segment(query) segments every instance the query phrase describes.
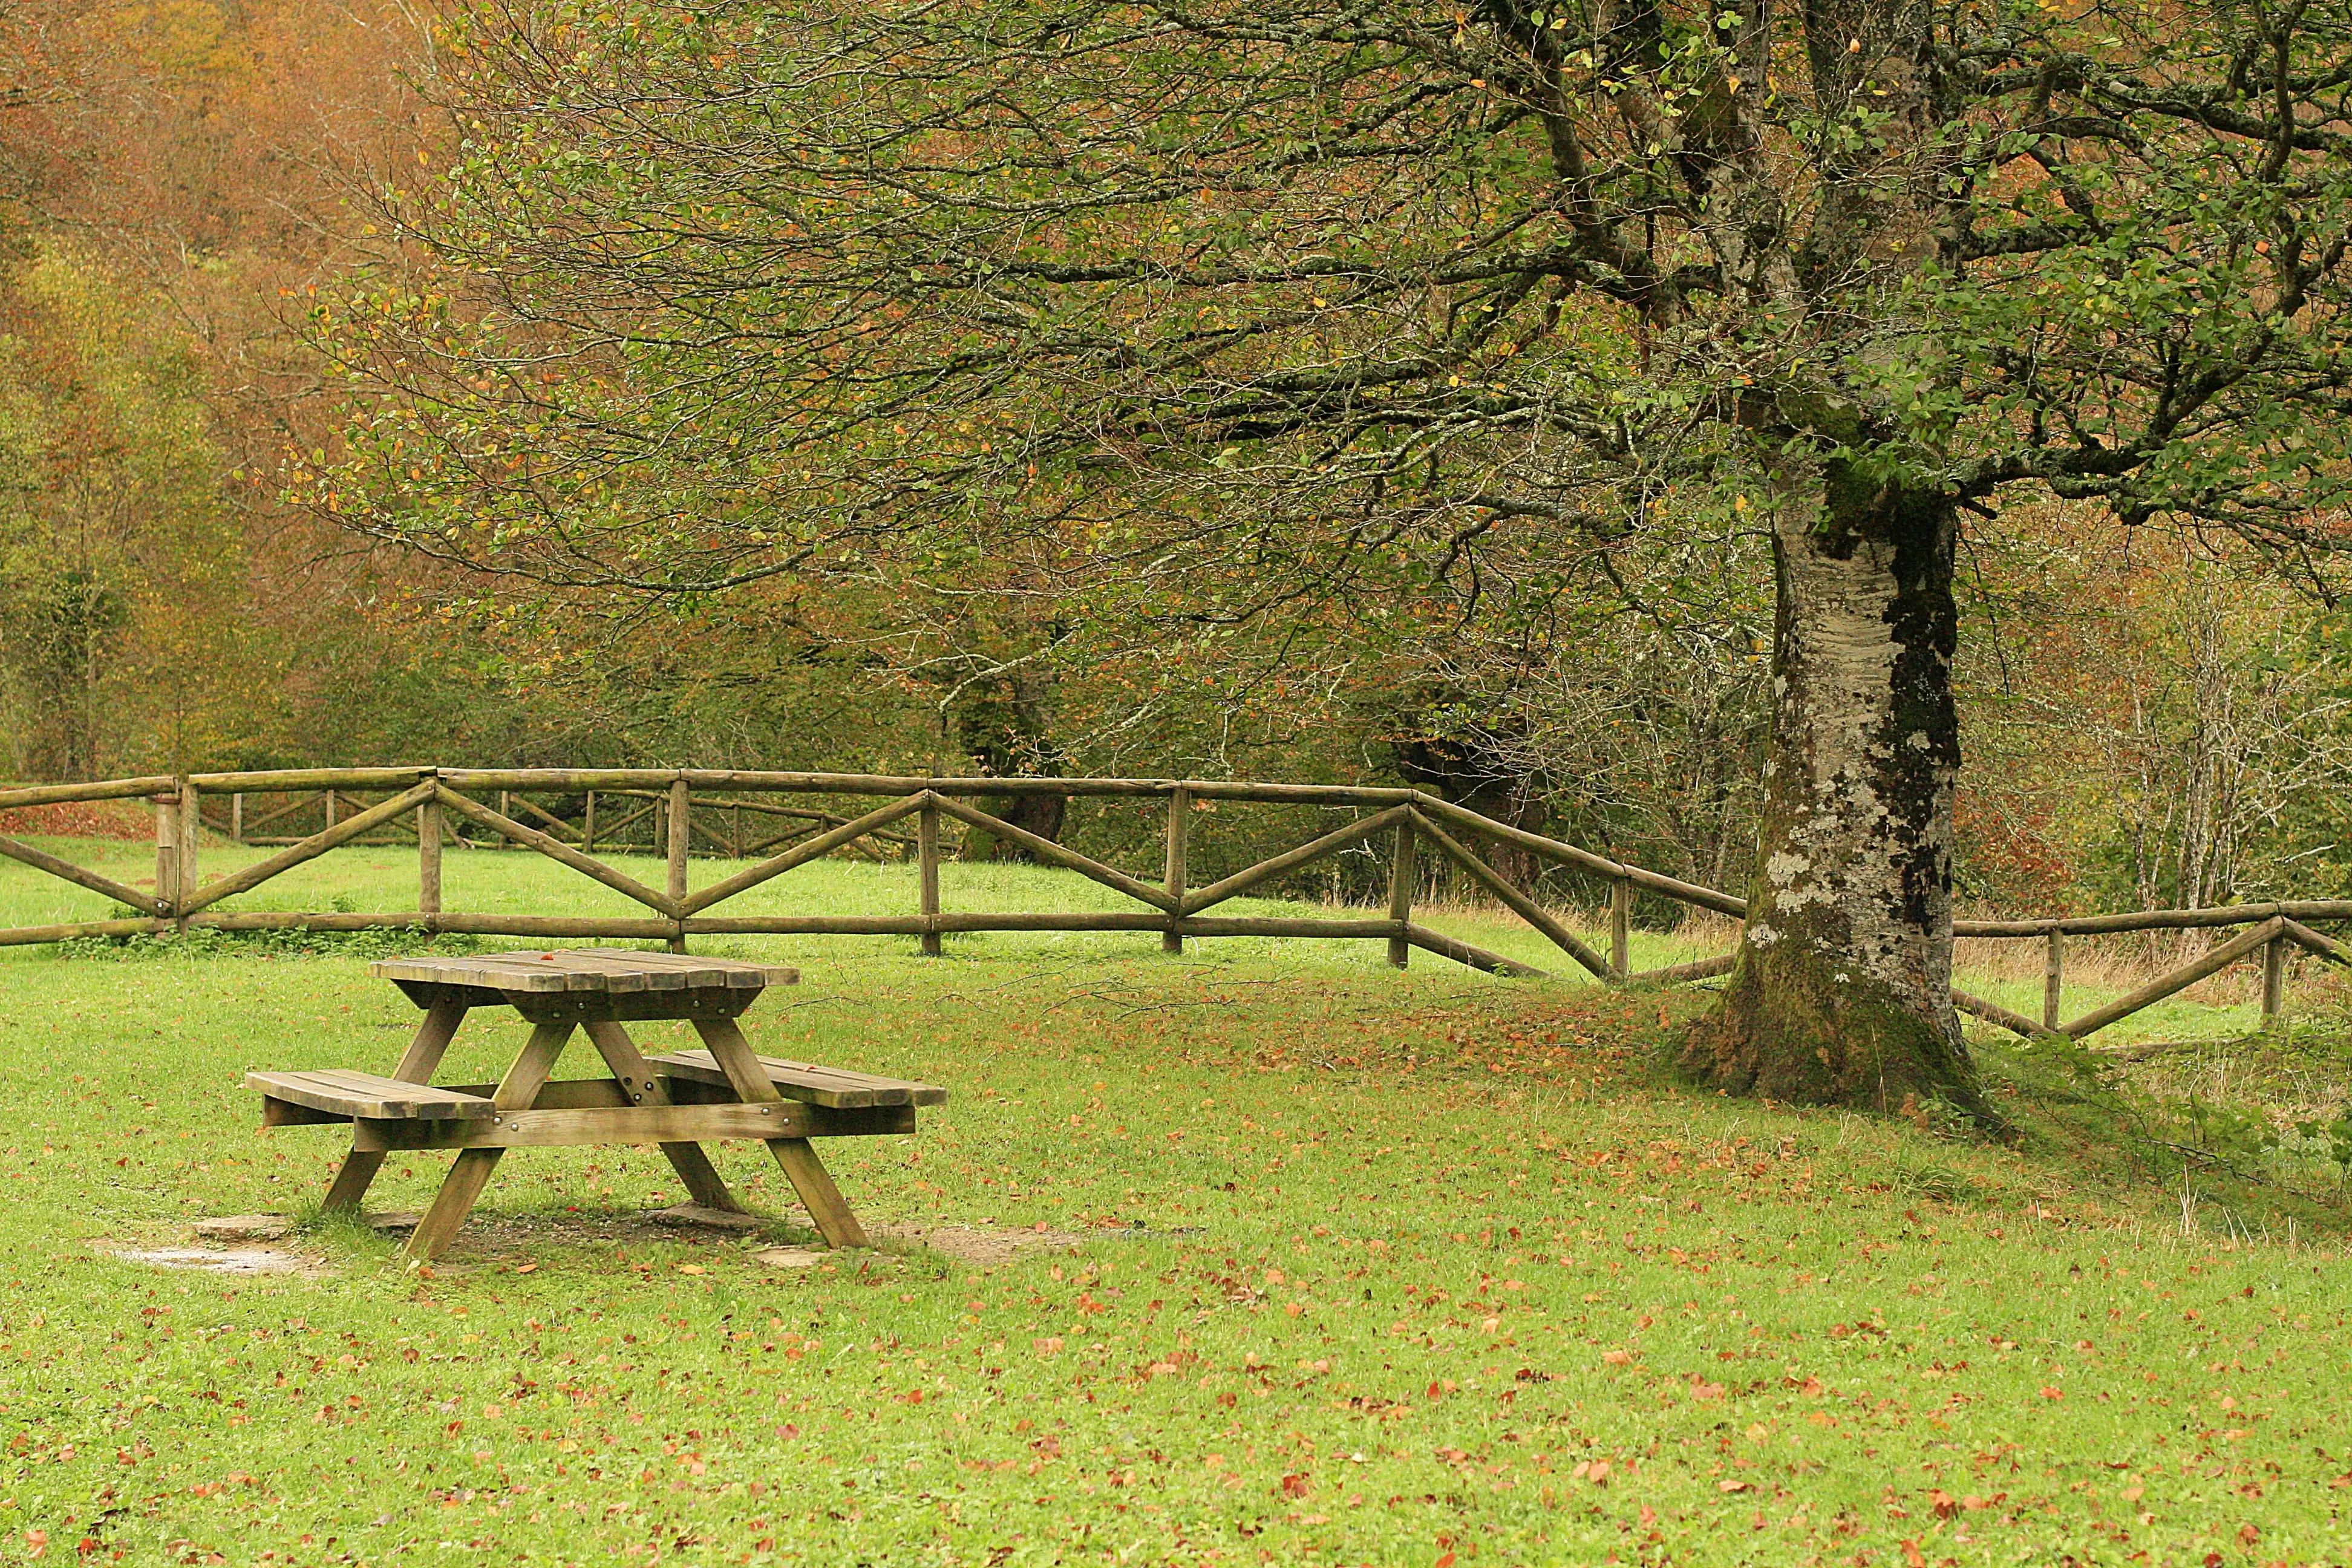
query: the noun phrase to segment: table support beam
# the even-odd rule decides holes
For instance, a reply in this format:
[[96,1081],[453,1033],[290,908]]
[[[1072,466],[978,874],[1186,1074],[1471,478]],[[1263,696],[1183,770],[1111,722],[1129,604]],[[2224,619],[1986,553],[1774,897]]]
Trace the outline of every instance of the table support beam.
[[[623,1025],[616,1021],[591,1021],[583,1028],[633,1105],[665,1106],[672,1103],[659,1077],[656,1076]],[[664,1142],[659,1145],[695,1203],[706,1208],[732,1213],[745,1212],[698,1142]]]
[[[450,1042],[468,1009],[464,1001],[444,998],[434,1003],[427,1010],[393,1077],[405,1082],[427,1084],[437,1069]],[[384,1152],[355,1149],[348,1152],[330,1187],[322,1206],[326,1209],[357,1211],[386,1157]]]
[[[403,1253],[404,1263],[411,1268],[429,1262],[445,1249],[471,1210],[503,1153],[502,1148],[461,1150],[431,1207],[412,1235]],[[501,1112],[529,1109],[546,1082],[575,1026],[570,1023],[545,1023],[538,1025],[490,1099]]]
[[[871,1245],[866,1232],[806,1138],[765,1140],[770,1151],[809,1213],[819,1234],[830,1247],[862,1247]],[[740,1100],[747,1104],[775,1103],[782,1098],[739,1027],[731,1018],[697,1019],[691,1021]]]

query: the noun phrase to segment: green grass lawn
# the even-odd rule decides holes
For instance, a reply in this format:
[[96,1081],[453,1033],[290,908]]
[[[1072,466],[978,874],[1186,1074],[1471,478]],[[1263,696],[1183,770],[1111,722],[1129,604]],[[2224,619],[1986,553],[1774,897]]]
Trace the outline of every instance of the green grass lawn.
[[[1739,1104],[1665,1086],[1644,1065],[1661,1031],[1703,999],[1485,977],[1422,955],[1399,975],[1372,943],[1219,942],[1169,958],[1150,936],[981,935],[922,961],[911,938],[725,940],[708,950],[799,963],[804,984],[764,997],[745,1022],[761,1049],[946,1083],[955,1098],[913,1138],[832,1142],[826,1158],[868,1222],[1068,1232],[1084,1238],[983,1269],[902,1246],[794,1272],[760,1266],[748,1243],[659,1231],[633,1216],[684,1195],[651,1151],[518,1151],[430,1279],[390,1269],[391,1245],[351,1226],[306,1232],[318,1273],[227,1279],[122,1261],[101,1247],[183,1245],[195,1215],[304,1210],[338,1155],[335,1128],[257,1132],[247,1067],[391,1066],[415,1013],[355,957],[0,955],[0,1562],[689,1563],[1961,1563],[2346,1562],[2352,1441],[2337,1411],[2352,1267],[2340,1233],[2216,1217],[2201,1189],[2133,1184],[2094,1150],[1952,1142],[1897,1121]],[[448,906],[620,912],[616,898],[530,856],[451,854]],[[399,908],[414,900],[404,856],[358,849],[263,889],[242,907]],[[740,908],[909,910],[911,871],[828,861],[761,890]],[[1092,885],[1052,871],[950,867],[949,907],[1096,908]],[[0,924],[103,914],[103,902],[0,868]],[[716,1150],[730,1181],[797,1235],[789,1191],[753,1144]],[[492,1077],[519,1039],[514,1020],[476,1019],[444,1078]],[[448,1157],[394,1158],[372,1202],[421,1207]],[[1447,930],[1541,963],[1532,933],[1467,917]]]

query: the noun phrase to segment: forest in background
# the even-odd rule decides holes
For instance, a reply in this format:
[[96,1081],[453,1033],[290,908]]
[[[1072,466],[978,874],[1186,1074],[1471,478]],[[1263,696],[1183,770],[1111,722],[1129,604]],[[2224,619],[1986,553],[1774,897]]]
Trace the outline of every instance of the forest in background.
[[[1738,886],[1752,846],[1772,611],[1758,540],[1737,535],[1622,552],[1608,590],[1510,556],[1479,604],[1426,580],[1370,574],[1335,585],[1304,610],[1235,616],[1145,604],[1109,620],[1062,600],[1047,570],[984,539],[764,576],[716,595],[649,598],[600,584],[481,571],[338,527],[331,458],[349,394],[320,357],[320,312],[350,310],[400,258],[377,229],[381,189],[440,178],[456,136],[428,88],[440,67],[425,7],[307,0],[178,0],[88,5],[34,0],[0,18],[0,688],[8,773],[30,781],[217,768],[406,761],[1113,773],[1402,782],[1716,886]],[[2341,612],[2234,561],[2227,545],[2021,507],[1971,521],[1965,562],[1958,879],[1965,904],[2021,913],[2352,892],[2341,788],[2352,751],[2352,679]],[[1041,826],[1087,842],[1084,811]]]

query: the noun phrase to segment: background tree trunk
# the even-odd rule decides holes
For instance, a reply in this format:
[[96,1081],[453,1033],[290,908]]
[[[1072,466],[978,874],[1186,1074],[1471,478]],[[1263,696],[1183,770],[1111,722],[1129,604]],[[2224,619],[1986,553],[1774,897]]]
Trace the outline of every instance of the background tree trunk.
[[1778,596],[1775,635],[1775,716],[1751,907],[1737,964],[1721,1003],[1689,1036],[1685,1064],[1712,1083],[1735,1091],[1792,1101],[1899,1110],[1908,1097],[1937,1098],[1986,1117],[1950,1003],[1952,802],[1959,755],[1950,672],[1958,622],[1952,591],[1956,513],[1943,496],[1866,482],[1848,469],[1831,468],[1817,500],[1784,492],[1773,518]]
[[[1549,824],[1550,806],[1530,765],[1529,750],[1519,738],[1471,729],[1450,733],[1408,734],[1391,740],[1391,752],[1398,771],[1410,784],[1434,791],[1448,801],[1526,831],[1542,833]],[[1506,879],[1533,894],[1546,863],[1515,843],[1489,841],[1480,845],[1481,853]],[[1449,889],[1458,895],[1474,889],[1452,868]]]
[[[1066,758],[1052,736],[1055,682],[1033,667],[1024,667],[989,684],[965,703],[958,718],[961,740],[975,768],[982,774],[1061,776]],[[1062,795],[1010,795],[976,800],[978,807],[1040,837],[1060,842],[1069,802]],[[1031,853],[985,830],[974,829],[965,834],[959,858],[967,861],[1031,860]]]

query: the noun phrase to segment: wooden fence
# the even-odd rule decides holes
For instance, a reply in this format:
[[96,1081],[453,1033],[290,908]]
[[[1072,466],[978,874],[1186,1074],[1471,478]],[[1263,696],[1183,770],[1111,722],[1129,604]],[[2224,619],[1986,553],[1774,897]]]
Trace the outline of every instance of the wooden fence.
[[[1741,918],[1746,900],[1505,824],[1414,789],[1212,781],[912,777],[745,771],[368,768],[163,776],[0,790],[0,810],[77,802],[152,799],[156,830],[153,891],[144,891],[5,836],[0,854],[112,900],[133,913],[124,918],[0,930],[0,946],[193,929],[349,931],[392,929],[530,937],[666,941],[677,952],[696,934],[913,934],[933,954],[946,933],[989,931],[1157,931],[1170,952],[1190,939],[1236,935],[1381,940],[1399,968],[1415,948],[1485,971],[1541,977],[1543,972],[1432,930],[1412,918],[1423,847],[1454,867],[1604,984],[1683,983],[1727,973],[1733,954],[1635,973],[1630,969],[1631,910],[1637,890]],[[2307,922],[2352,920],[2352,900],[2304,901],[2040,920],[1955,921],[1956,936],[2042,941],[2045,945],[2043,1014],[2038,1022],[1956,990],[1955,1006],[2020,1036],[2083,1038],[2235,963],[2260,961],[2264,1026],[2282,1018],[2286,961],[2295,948],[2352,966],[2352,952]],[[442,855],[470,830],[488,843],[536,851],[645,907],[639,917],[477,914],[443,909]],[[948,826],[984,834],[1108,887],[1142,907],[1134,912],[964,912],[942,909],[939,872]],[[225,910],[224,902],[341,845],[414,844],[418,869],[415,909],[383,912]],[[909,856],[918,866],[919,910],[899,917],[732,915],[710,912],[747,890],[835,852]],[[971,803],[1036,795],[1161,801],[1166,810],[1161,876],[1150,881],[1034,834]],[[2069,935],[2244,926],[2246,931],[2127,995],[2062,1022],[2065,942]],[[1192,817],[1201,803],[1225,801],[1355,809],[1354,820],[1199,888],[1187,876]],[[1214,907],[1319,860],[1385,838],[1390,851],[1387,910],[1381,918],[1212,916]],[[1480,856],[1481,843],[1500,843],[1603,881],[1611,892],[1605,955]],[[278,852],[212,881],[200,877],[201,829]],[[665,886],[653,889],[595,855],[640,845],[666,859]],[[697,889],[688,876],[697,849],[755,863]],[[842,809],[779,801],[775,796],[827,799]],[[853,802],[882,800],[857,816]]]

